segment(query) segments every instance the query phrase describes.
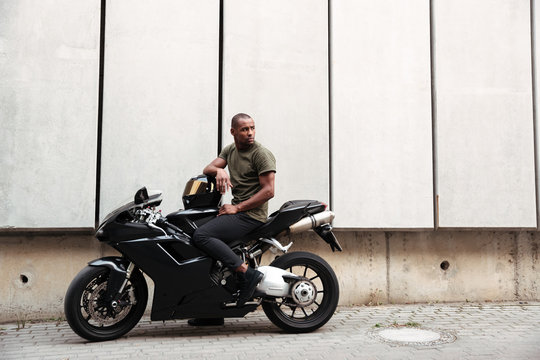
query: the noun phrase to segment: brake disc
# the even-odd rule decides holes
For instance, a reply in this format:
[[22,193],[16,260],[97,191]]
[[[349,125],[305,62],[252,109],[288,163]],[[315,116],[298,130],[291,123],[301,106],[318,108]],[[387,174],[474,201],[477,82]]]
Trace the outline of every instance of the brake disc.
[[107,282],[103,282],[94,288],[91,292],[88,297],[84,297],[88,299],[88,304],[86,304],[85,308],[88,312],[90,319],[96,322],[98,326],[110,326],[116,324],[126,317],[131,309],[132,305],[131,303],[116,306],[115,308],[105,303],[102,299],[106,292]]

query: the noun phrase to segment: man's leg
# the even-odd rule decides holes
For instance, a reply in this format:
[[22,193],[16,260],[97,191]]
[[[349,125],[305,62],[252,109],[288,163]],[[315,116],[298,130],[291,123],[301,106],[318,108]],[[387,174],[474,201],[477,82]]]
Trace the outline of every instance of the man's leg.
[[[241,238],[256,228],[264,224],[244,214],[235,214],[233,215],[222,215],[212,220],[196,230],[193,236],[192,242],[198,248],[205,252],[213,258],[221,261],[232,271],[236,271],[243,266],[242,260],[233,252],[227,244],[237,239]],[[200,319],[190,319],[187,323],[193,326],[215,326],[224,324],[223,318],[216,318]],[[241,275],[245,278],[245,274]]]
[[227,244],[233,241],[241,238],[256,228],[262,225],[263,223],[254,219],[243,213],[219,216],[195,230],[192,241],[195,246],[205,252],[213,258],[219,260],[230,269],[234,272],[244,262],[233,252]]

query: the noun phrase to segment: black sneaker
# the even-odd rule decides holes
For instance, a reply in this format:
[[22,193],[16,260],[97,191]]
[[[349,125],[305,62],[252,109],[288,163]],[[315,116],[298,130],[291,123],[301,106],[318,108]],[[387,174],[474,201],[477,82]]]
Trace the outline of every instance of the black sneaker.
[[246,273],[238,272],[238,283],[239,293],[237,301],[237,307],[241,307],[252,297],[257,285],[261,281],[264,276],[263,273],[248,267]]

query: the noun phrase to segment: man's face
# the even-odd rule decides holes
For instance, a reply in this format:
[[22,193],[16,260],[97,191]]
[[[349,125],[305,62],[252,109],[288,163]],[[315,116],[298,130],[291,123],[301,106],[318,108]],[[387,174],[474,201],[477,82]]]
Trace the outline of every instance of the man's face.
[[231,134],[233,135],[235,143],[238,148],[246,148],[250,146],[254,143],[255,137],[255,127],[254,120],[250,118],[242,119],[238,120],[236,128],[231,128]]

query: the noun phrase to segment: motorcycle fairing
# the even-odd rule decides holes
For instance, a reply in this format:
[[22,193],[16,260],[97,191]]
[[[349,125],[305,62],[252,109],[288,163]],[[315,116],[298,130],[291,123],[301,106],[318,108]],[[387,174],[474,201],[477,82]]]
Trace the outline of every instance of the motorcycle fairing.
[[[223,303],[235,301],[233,295],[223,287],[216,284],[211,277],[214,260],[207,256],[202,254],[187,241],[180,240],[181,236],[161,236],[152,238],[124,241],[112,245],[123,253],[129,260],[133,262],[155,282],[154,297],[151,315],[151,320],[159,320],[178,319],[198,317],[241,317],[255,309],[256,305],[239,308],[224,308]],[[199,255],[195,257],[187,258],[192,255]]]
[[181,210],[171,213],[166,216],[167,221],[178,227],[187,234],[191,236],[196,229],[217,216],[219,209],[217,208],[204,208],[202,209],[191,209]]
[[[108,217],[106,228],[103,223],[96,235],[100,241],[106,241],[124,255],[126,259],[132,262],[153,280],[155,285],[151,319],[156,320],[215,317],[240,317],[256,309],[257,305],[247,305],[239,309],[235,307],[225,307],[224,303],[231,303],[235,301],[233,294],[236,288],[234,277],[229,282],[234,284],[232,289],[222,285],[212,277],[212,268],[215,261],[190,244],[190,237],[196,228],[213,219],[218,213],[218,208],[192,209],[182,210],[169,214],[163,224],[169,223],[179,228],[182,232],[172,231],[173,235],[164,235],[160,230],[143,223],[130,222],[129,207],[125,207],[120,211],[115,211],[116,217]],[[272,238],[304,217],[324,211],[326,207],[323,203],[313,200],[297,200],[288,202],[270,216],[268,222],[238,241],[238,245],[245,241],[261,238]],[[330,228],[315,229],[315,231],[334,248],[340,249]],[[110,268],[113,276],[108,294],[115,294],[114,288],[122,285],[113,279],[119,277],[122,273],[114,271],[111,264],[117,261],[101,264]]]
[[96,238],[100,241],[122,241],[138,239],[142,237],[150,237],[162,235],[164,233],[158,229],[154,229],[143,223],[137,223],[116,219],[110,222],[107,227],[101,227],[96,233]]

